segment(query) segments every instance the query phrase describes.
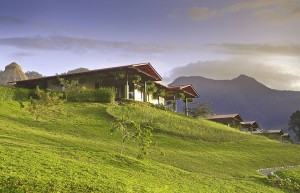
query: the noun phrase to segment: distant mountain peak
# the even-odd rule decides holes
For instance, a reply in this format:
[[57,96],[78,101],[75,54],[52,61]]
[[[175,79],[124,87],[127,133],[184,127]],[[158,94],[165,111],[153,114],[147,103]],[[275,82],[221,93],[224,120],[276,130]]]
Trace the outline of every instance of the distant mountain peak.
[[238,81],[242,80],[246,80],[253,81],[257,82],[256,79],[253,78],[249,76],[242,74],[241,75],[231,80],[240,80]]
[[246,75],[242,74],[236,78],[232,79],[232,83],[242,86],[247,86],[249,89],[249,87],[260,88],[266,88],[270,89],[263,84],[257,81],[256,79]]

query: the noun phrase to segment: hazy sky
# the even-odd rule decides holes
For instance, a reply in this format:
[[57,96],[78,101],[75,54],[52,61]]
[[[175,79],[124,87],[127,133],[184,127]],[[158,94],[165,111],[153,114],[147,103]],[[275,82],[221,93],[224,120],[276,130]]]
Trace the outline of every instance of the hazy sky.
[[300,0],[150,0],[7,0],[0,0],[0,69],[4,69],[6,65],[14,61],[20,64],[24,71],[37,71],[45,75],[52,75],[80,67],[85,67],[91,69],[145,62],[150,62],[167,81],[171,81],[179,76],[186,76],[197,75],[217,79],[230,79],[242,74],[254,77],[259,81],[275,89],[294,90],[300,90]]

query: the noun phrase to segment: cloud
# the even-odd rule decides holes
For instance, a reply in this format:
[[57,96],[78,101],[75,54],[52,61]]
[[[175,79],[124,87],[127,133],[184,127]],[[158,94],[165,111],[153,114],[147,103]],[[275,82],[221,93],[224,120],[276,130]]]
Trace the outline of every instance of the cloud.
[[34,56],[34,54],[25,52],[19,52],[11,54],[12,57],[15,58],[19,58],[23,57]]
[[191,7],[189,11],[189,15],[195,20],[205,20],[211,18],[215,16],[220,15],[220,14],[218,10],[210,9],[206,7]]
[[256,78],[257,80],[274,89],[289,90],[300,90],[300,55],[299,57],[300,49],[300,44],[226,44],[208,44],[203,46],[204,50],[226,54],[231,57],[227,60],[221,60],[201,61],[188,64],[187,66],[176,68],[172,70],[168,79],[173,79],[180,76],[201,76],[216,79],[231,79],[243,74]]
[[40,36],[35,37],[20,37],[0,38],[0,46],[11,46],[23,49],[53,50],[59,50],[70,51],[76,53],[83,53],[89,50],[106,51],[112,51],[110,50],[119,51],[133,53],[150,53],[154,54],[167,52],[171,50],[178,49],[184,49],[185,47],[180,48],[179,46],[164,46],[156,44],[145,44],[132,42],[120,41],[113,41],[103,40],[88,38],[83,38],[64,36],[50,36],[46,37]]
[[203,76],[203,77],[221,80],[234,78],[242,74],[244,74],[254,78],[266,85],[270,87],[275,89],[286,90],[296,90],[300,91],[300,67],[292,72],[288,72],[287,70],[289,66],[281,67],[274,65],[272,65],[262,62],[247,60],[243,58],[232,58],[228,60],[201,61],[189,64],[185,66],[176,68],[172,70],[170,74],[168,79],[174,79],[181,76]]
[[273,44],[208,44],[204,46],[206,49],[223,53],[234,55],[239,55],[254,56],[252,55],[258,56],[267,55],[272,56],[276,55],[283,56],[299,56],[300,50],[300,44],[277,44],[279,45]]
[[1,23],[6,24],[15,24],[17,25],[26,23],[26,21],[18,18],[8,16],[0,15],[0,25]]
[[203,20],[208,19],[212,17],[221,16],[230,13],[238,12],[242,11],[246,9],[252,9],[264,7],[276,4],[279,2],[276,0],[254,0],[256,1],[252,1],[240,2],[229,5],[229,6],[218,9],[211,9],[204,7],[194,7],[190,8],[189,13],[192,19],[197,20]]
[[233,13],[242,12],[246,10],[250,10],[254,16],[259,16],[257,17],[262,18],[275,22],[280,23],[292,21],[298,21],[300,18],[300,0],[254,0],[252,1],[246,1],[242,2],[234,3],[230,5],[219,9],[215,9],[204,7],[191,7],[188,12],[190,16],[193,20],[197,20],[200,21],[209,19],[215,17],[220,17],[229,14]]

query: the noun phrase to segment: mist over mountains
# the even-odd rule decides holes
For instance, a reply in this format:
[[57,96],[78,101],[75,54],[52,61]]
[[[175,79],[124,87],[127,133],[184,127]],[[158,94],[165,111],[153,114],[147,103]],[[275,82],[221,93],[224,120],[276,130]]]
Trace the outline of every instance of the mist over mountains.
[[267,129],[280,128],[285,130],[288,126],[288,122],[291,114],[300,108],[300,91],[282,91],[271,89],[260,83],[253,78],[241,74],[240,76],[231,80],[216,80],[205,78],[200,76],[182,77],[177,78],[169,85],[177,85],[192,84],[199,94],[201,98],[195,99],[200,102],[207,101],[212,102],[213,112],[217,114],[223,114],[238,113],[246,120],[256,120],[262,128]]

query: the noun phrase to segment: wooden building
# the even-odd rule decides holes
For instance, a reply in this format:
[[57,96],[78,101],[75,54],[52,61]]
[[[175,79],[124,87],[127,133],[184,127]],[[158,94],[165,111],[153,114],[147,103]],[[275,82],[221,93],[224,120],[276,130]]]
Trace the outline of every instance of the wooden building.
[[238,126],[242,125],[240,123],[244,121],[242,117],[238,114],[221,114],[219,115],[212,115],[205,118],[208,120],[210,120],[216,122],[232,127]]
[[[158,82],[162,80],[162,78],[150,63],[142,63],[140,64],[135,64],[123,66],[108,68],[92,70],[84,72],[43,77],[39,78],[19,81],[11,82],[17,87],[22,87],[32,89],[38,86],[43,89],[48,88],[52,90],[63,90],[62,86],[57,78],[63,78],[69,80],[78,80],[79,84],[83,87],[89,89],[96,89],[102,87],[112,87],[116,89],[116,99],[129,99],[139,101],[149,102],[155,104],[159,103],[164,104],[166,98],[175,97],[177,93],[182,93],[188,98],[195,98],[199,96],[191,85],[181,86],[175,89],[175,87],[168,87]],[[147,86],[149,82],[154,82],[156,87],[159,89],[164,89],[166,92],[165,97],[155,96],[151,93],[147,92]]]
[[259,124],[255,121],[243,121],[242,123],[241,121],[241,126],[243,131],[248,131],[252,132],[258,130],[260,128]]

